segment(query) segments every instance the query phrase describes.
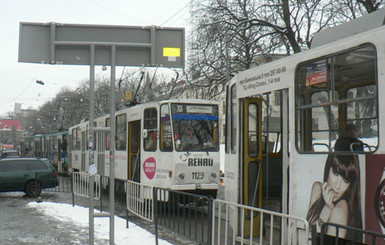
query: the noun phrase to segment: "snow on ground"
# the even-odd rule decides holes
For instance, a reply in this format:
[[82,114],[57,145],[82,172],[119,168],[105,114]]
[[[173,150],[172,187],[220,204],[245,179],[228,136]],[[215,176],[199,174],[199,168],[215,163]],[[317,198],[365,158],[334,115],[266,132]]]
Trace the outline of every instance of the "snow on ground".
[[[89,209],[84,207],[76,206],[73,207],[71,204],[48,202],[43,202],[39,203],[35,202],[29,202],[28,206],[35,209],[44,215],[50,216],[62,222],[68,222],[72,223],[80,229],[88,229],[89,225]],[[155,236],[144,229],[132,223],[129,223],[129,229],[126,228],[126,220],[119,217],[115,216],[115,244],[119,245],[122,244],[131,244],[138,245],[155,244]],[[109,240],[109,218],[94,218],[94,229],[95,241],[99,239],[105,239]],[[163,245],[170,244],[167,241],[159,239],[159,244]],[[94,210],[95,213],[101,211]]]

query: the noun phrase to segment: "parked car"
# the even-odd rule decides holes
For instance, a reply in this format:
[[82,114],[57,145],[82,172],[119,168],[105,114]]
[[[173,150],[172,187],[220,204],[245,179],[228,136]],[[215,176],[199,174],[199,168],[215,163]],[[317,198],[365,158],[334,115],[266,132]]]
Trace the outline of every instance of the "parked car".
[[37,158],[7,158],[0,160],[0,192],[17,191],[21,191],[25,192],[29,196],[37,196],[41,193],[42,189],[56,187],[58,184],[57,174],[55,168],[50,164],[48,160],[41,159]]

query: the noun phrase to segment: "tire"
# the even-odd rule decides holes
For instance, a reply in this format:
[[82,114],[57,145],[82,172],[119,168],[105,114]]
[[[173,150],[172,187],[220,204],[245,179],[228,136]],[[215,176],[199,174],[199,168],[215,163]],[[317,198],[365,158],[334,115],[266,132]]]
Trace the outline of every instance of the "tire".
[[26,195],[31,197],[35,197],[39,196],[42,190],[41,186],[36,182],[35,181],[31,181],[26,184],[25,191]]

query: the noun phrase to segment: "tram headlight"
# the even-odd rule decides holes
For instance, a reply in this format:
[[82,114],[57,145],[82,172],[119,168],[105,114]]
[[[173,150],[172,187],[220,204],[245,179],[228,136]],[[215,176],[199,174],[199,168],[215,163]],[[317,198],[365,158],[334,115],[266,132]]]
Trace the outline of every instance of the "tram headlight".
[[177,175],[177,179],[180,181],[184,181],[185,179],[185,174],[184,173],[180,173]]
[[211,172],[209,177],[210,181],[214,182],[218,180],[218,173],[214,172]]

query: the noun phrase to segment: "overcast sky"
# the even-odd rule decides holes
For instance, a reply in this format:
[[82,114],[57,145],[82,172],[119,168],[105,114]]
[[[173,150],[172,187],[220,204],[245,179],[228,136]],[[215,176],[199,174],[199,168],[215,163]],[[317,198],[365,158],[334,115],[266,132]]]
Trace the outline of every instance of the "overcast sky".
[[[19,22],[53,22],[75,24],[84,24],[148,26],[153,25],[167,27],[181,27],[186,28],[189,20],[189,8],[190,0],[80,0],[15,0],[3,3],[0,18],[1,31],[0,48],[0,116],[14,110],[15,103],[22,103],[22,109],[32,108],[36,109],[45,102],[52,99],[64,87],[76,88],[80,82],[89,79],[89,66],[49,65],[26,63],[18,63]],[[96,67],[96,76],[110,77],[109,71],[102,71],[101,67]],[[35,84],[37,79],[43,81],[44,85]],[[118,67],[116,77],[120,76],[121,69]]]

